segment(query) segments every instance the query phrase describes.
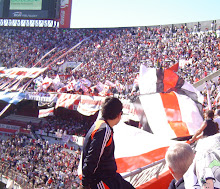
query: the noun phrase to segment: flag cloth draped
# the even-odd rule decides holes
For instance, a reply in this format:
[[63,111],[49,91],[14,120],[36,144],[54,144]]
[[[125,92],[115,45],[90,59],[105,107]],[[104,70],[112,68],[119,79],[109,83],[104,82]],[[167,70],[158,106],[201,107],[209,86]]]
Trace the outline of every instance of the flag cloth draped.
[[75,94],[61,93],[63,94],[58,94],[58,98],[56,103],[56,107],[55,108],[61,107],[66,108],[72,110],[76,110],[78,106],[79,102],[81,98],[81,96],[76,94]]
[[172,144],[176,142],[171,140],[164,139],[162,140],[158,137],[143,130],[127,125],[121,121],[119,124],[113,127],[114,132],[115,152],[115,157],[117,165],[117,172],[122,173],[129,172],[152,163],[159,160],[164,159],[167,148]]
[[146,115],[147,120],[152,132],[155,134],[164,135],[165,132],[168,138],[185,137],[194,134],[200,127],[203,120],[202,107],[203,100],[203,95],[196,89],[192,85],[185,81],[174,72],[172,68],[163,70],[163,69],[148,68],[141,64],[139,77],[140,99],[143,108]]
[[105,98],[97,96],[89,96],[83,95],[82,94],[81,99],[78,106],[77,111],[82,114],[87,116],[94,115],[101,107],[101,105]]
[[174,92],[168,93],[158,93],[147,95],[142,95],[139,97],[146,116],[151,129],[153,133],[162,136],[160,137],[171,138],[183,137],[195,134],[195,133],[200,127],[203,121],[203,119],[196,105],[193,100],[191,100],[188,96],[184,95],[180,95]]
[[140,71],[139,82],[140,94],[164,93],[168,92],[175,91],[179,93],[184,94],[188,96],[193,100],[198,102],[202,104],[204,99],[202,94],[195,88],[189,83],[185,81],[175,73],[172,69],[172,67],[164,70],[163,69],[147,68],[146,66],[142,65],[141,64]]
[[162,70],[164,69],[148,68],[142,64],[140,67],[139,82],[140,94],[149,94],[154,93],[169,92],[173,90],[175,90],[182,87],[184,83],[184,80],[178,76],[175,72],[170,69]]

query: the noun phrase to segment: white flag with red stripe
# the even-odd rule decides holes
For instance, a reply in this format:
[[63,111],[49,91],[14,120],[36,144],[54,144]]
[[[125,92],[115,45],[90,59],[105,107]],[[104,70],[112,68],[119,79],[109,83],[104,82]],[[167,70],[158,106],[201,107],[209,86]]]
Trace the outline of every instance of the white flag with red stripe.
[[61,93],[63,94],[58,94],[58,99],[56,105],[56,107],[54,108],[62,107],[72,110],[76,110],[78,106],[81,96],[82,95],[75,94]]
[[185,95],[180,95],[174,92],[169,93],[157,93],[149,95],[144,95],[140,96],[140,100],[146,116],[151,129],[153,133],[162,137],[171,138],[183,137],[195,134],[195,133],[200,127],[203,121],[203,119],[195,103],[192,99]]
[[47,76],[46,76],[42,82],[42,84],[38,86],[37,91],[40,92],[38,91],[42,91],[46,92],[48,88],[52,83],[52,79]]
[[39,112],[38,118],[46,117],[49,116],[53,116],[54,114],[54,107],[46,109],[40,109]]
[[66,87],[67,91],[71,91],[76,89],[75,88],[76,81],[74,78],[72,81],[68,83],[65,87]]
[[55,91],[56,91],[60,88],[64,86],[64,85],[61,81],[59,76],[57,73],[57,75],[52,81],[52,85]]
[[80,102],[78,106],[77,111],[82,114],[88,116],[93,115],[100,109],[101,105],[105,98],[106,97],[94,96],[90,96],[82,95],[81,98]]

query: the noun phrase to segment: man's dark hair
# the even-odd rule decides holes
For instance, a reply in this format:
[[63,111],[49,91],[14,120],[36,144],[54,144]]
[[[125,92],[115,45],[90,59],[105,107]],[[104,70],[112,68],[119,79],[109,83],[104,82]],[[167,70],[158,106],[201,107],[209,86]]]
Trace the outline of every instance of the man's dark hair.
[[214,117],[214,111],[212,110],[208,110],[207,114],[208,118],[209,118],[213,119]]
[[121,112],[123,107],[121,102],[118,98],[114,97],[107,97],[102,105],[102,111],[101,109],[102,116],[105,120],[109,119],[112,120],[116,118],[120,113]]
[[220,116],[220,109],[218,109],[216,114],[219,116]]

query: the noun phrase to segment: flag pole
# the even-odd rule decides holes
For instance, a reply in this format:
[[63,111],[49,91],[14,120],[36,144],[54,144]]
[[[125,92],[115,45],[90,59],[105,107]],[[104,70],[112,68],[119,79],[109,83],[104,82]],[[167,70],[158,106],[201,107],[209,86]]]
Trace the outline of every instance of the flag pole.
[[208,92],[210,92],[207,81],[206,82],[205,84],[207,92],[207,97],[208,109],[211,110],[212,109],[210,97],[210,93]]
[[9,104],[6,106],[5,107],[0,113],[0,117],[6,112],[11,105],[12,104]]

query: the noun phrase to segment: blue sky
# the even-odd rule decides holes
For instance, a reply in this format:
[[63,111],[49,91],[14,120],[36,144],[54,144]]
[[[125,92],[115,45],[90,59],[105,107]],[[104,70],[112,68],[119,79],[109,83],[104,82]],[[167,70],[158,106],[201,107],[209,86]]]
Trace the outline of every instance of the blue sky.
[[72,0],[71,28],[94,28],[117,27],[142,26],[170,24],[212,20],[220,19],[220,0]]

